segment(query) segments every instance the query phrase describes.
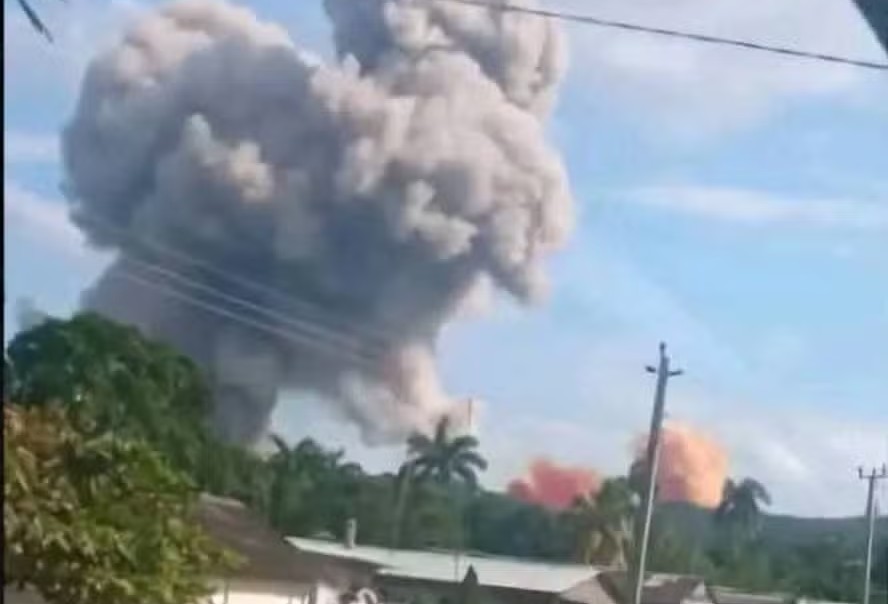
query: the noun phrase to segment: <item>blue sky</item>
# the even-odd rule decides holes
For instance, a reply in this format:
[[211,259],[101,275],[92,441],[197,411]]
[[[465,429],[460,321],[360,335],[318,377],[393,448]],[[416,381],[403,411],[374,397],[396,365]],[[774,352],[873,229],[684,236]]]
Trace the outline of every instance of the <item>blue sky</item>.
[[[688,375],[673,383],[669,414],[715,436],[729,451],[732,474],[758,476],[772,489],[778,511],[834,515],[860,512],[863,496],[855,465],[879,463],[888,456],[888,78],[884,74],[741,51],[568,26],[571,66],[550,125],[550,138],[563,154],[580,213],[572,243],[551,262],[552,292],[537,308],[519,309],[504,299],[485,314],[448,328],[441,349],[442,374],[450,392],[481,399],[481,435],[492,464],[488,482],[497,486],[521,472],[529,458],[539,453],[617,473],[626,470],[631,439],[647,424],[652,386],[642,367],[654,359],[657,341],[665,338]],[[51,48],[27,28],[14,2],[5,3],[5,239],[6,325],[15,324],[15,299],[28,298],[47,311],[64,315],[75,310],[79,293],[101,270],[108,258],[86,248],[60,200],[57,134],[72,108],[84,63],[144,4],[83,0],[46,4],[45,13],[59,41]],[[602,0],[593,6],[600,15],[880,60],[880,50],[850,2],[831,0],[774,0],[753,5],[739,0],[677,0],[665,11],[661,2]],[[310,433],[340,443],[373,467],[395,464],[400,451],[361,447],[353,430],[329,418],[321,407],[287,394],[278,406],[277,428],[293,437]],[[254,2],[260,16],[281,22],[300,45],[328,57],[329,41],[319,2],[284,3]],[[558,0],[549,3],[575,12],[594,8],[578,0]]]

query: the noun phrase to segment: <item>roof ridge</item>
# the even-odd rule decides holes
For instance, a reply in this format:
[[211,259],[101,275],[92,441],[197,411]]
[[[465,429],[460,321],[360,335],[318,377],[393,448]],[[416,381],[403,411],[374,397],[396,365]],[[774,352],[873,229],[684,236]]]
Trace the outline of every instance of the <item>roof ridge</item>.
[[371,544],[357,544],[352,548],[347,548],[336,540],[322,539],[299,536],[287,536],[288,541],[292,539],[337,546],[344,552],[355,551],[362,549],[372,549],[387,552],[394,554],[400,553],[409,554],[427,554],[478,558],[488,560],[512,561],[525,564],[536,564],[549,566],[568,567],[601,572],[614,570],[606,566],[528,557],[492,553],[474,550],[468,550],[462,551],[444,548],[396,548]]

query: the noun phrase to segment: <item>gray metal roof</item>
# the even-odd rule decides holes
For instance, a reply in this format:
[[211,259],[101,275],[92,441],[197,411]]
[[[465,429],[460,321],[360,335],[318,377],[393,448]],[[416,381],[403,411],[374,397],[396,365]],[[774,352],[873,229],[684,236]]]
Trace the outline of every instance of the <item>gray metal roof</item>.
[[480,586],[514,589],[553,594],[560,594],[585,581],[596,577],[602,570],[588,565],[572,564],[561,564],[471,553],[459,555],[453,552],[405,550],[359,545],[349,548],[338,542],[296,537],[291,537],[287,540],[300,551],[344,559],[358,560],[377,564],[381,567],[377,574],[400,579],[449,583],[462,581],[470,565],[476,570]]
[[196,520],[212,539],[238,556],[242,563],[232,575],[237,577],[262,580],[304,583],[313,583],[321,580],[333,583],[357,570],[372,569],[373,565],[356,561],[344,561],[333,565],[329,559],[309,553],[302,553],[288,544],[283,535],[276,532],[265,523],[263,519],[249,510],[239,501],[202,494],[196,508]]

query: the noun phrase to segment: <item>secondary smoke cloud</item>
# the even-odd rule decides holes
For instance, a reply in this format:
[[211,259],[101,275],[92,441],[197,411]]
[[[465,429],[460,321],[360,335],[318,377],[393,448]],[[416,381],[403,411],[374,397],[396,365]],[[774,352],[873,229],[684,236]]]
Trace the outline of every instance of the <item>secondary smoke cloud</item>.
[[547,459],[542,458],[532,461],[526,477],[514,480],[509,483],[507,490],[510,495],[525,502],[539,504],[557,510],[563,510],[572,505],[577,498],[593,496],[600,488],[602,480],[599,474],[593,470],[585,468],[561,465]]
[[[689,502],[703,507],[714,508],[720,503],[728,469],[728,457],[722,446],[704,434],[686,424],[671,422],[663,428],[661,444],[661,453],[657,478],[658,496],[662,501],[678,501]],[[635,444],[636,461],[643,461],[646,453],[647,435],[637,440]]]
[[[232,440],[252,442],[264,433],[279,391],[290,388],[316,393],[336,404],[372,438],[394,438],[414,429],[426,429],[453,406],[438,380],[434,347],[440,330],[482,282],[489,282],[524,302],[544,292],[544,260],[569,236],[572,201],[560,158],[545,140],[543,123],[564,67],[561,38],[548,20],[432,0],[326,0],[340,60],[331,65],[308,60],[284,30],[222,1],[187,0],[169,5],[134,24],[120,42],[90,63],[74,115],[63,135],[64,158],[74,219],[95,245],[124,252],[84,297],[85,305],[166,339],[196,359],[212,377],[217,401],[217,424]],[[270,287],[258,288],[232,275],[241,275]]]

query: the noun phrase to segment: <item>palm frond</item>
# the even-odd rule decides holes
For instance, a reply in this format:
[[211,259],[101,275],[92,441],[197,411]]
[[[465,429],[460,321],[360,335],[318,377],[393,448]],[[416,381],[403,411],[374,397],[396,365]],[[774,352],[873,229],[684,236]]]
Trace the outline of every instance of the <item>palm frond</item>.
[[478,469],[483,471],[487,469],[489,463],[478,452],[469,450],[460,452],[457,458],[459,462],[465,464],[476,467]]
[[277,434],[274,433],[270,434],[270,439],[274,445],[277,450],[277,453],[285,454],[290,451],[289,446],[284,438]]
[[453,470],[467,485],[473,489],[478,486],[478,480],[474,470],[469,465],[457,464]]
[[771,505],[771,498],[770,494],[764,485],[760,482],[752,478],[748,478],[743,481],[743,484],[748,490],[754,499],[761,501],[767,505]]
[[472,449],[478,448],[480,444],[476,437],[469,435],[463,435],[455,438],[449,442],[448,446],[451,450],[456,451]]

